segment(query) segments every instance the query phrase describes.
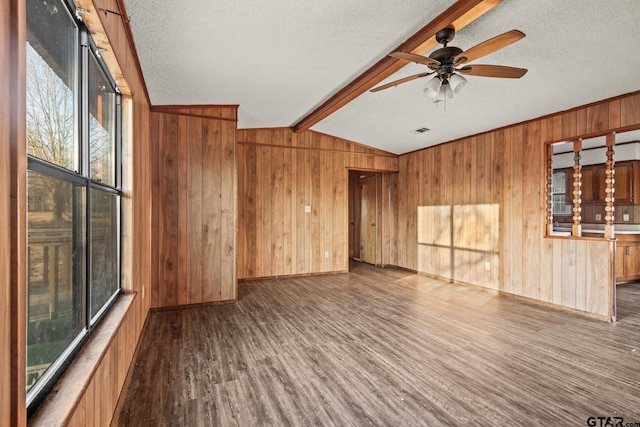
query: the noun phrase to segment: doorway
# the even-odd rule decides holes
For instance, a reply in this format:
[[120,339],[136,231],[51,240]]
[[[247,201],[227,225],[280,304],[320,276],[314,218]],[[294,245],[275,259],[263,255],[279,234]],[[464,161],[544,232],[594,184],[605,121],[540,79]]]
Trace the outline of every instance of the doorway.
[[377,264],[377,239],[378,235],[377,231],[378,223],[378,181],[375,175],[361,177],[360,183],[360,259],[364,262],[371,264]]
[[349,259],[379,266],[384,266],[393,263],[395,251],[395,239],[397,204],[397,173],[355,170],[349,170],[349,197],[348,218],[349,229]]

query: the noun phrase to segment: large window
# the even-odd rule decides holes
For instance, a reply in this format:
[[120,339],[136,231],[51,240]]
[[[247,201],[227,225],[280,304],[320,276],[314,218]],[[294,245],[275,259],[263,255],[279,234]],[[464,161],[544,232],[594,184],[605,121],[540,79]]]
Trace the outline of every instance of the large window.
[[74,14],[73,6],[63,0],[27,0],[27,96],[28,203],[27,358],[27,403],[32,411],[94,328],[120,291],[120,98],[113,80],[99,57],[87,30]]

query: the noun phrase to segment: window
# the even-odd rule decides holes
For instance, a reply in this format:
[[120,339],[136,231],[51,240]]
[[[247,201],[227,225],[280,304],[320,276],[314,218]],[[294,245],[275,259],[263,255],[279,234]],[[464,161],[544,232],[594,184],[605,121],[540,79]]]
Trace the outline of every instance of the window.
[[567,195],[566,191],[567,187],[567,179],[569,175],[566,171],[554,171],[553,175],[552,188],[553,215],[571,215],[572,211],[572,205],[570,200],[567,200]]
[[61,0],[27,1],[27,149],[28,153],[27,200],[27,258],[28,264],[27,287],[27,403],[31,413],[111,305],[120,291],[120,98],[116,86],[82,22],[74,17],[72,5]]

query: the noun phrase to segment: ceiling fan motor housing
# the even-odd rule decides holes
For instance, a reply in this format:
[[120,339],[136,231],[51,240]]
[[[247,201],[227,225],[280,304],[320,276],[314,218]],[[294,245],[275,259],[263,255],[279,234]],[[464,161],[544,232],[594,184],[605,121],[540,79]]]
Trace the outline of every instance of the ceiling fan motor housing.
[[432,59],[436,60],[441,64],[431,67],[441,78],[447,78],[454,72],[455,68],[455,59],[459,54],[463,52],[461,48],[455,47],[443,47],[433,52],[429,57]]

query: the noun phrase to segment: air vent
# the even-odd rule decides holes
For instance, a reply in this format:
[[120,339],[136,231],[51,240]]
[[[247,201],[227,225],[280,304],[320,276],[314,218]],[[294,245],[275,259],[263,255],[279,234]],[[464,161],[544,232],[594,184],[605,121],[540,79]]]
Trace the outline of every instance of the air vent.
[[430,130],[431,129],[424,127],[420,127],[422,128],[415,129],[413,132],[413,133],[420,134],[424,133]]

